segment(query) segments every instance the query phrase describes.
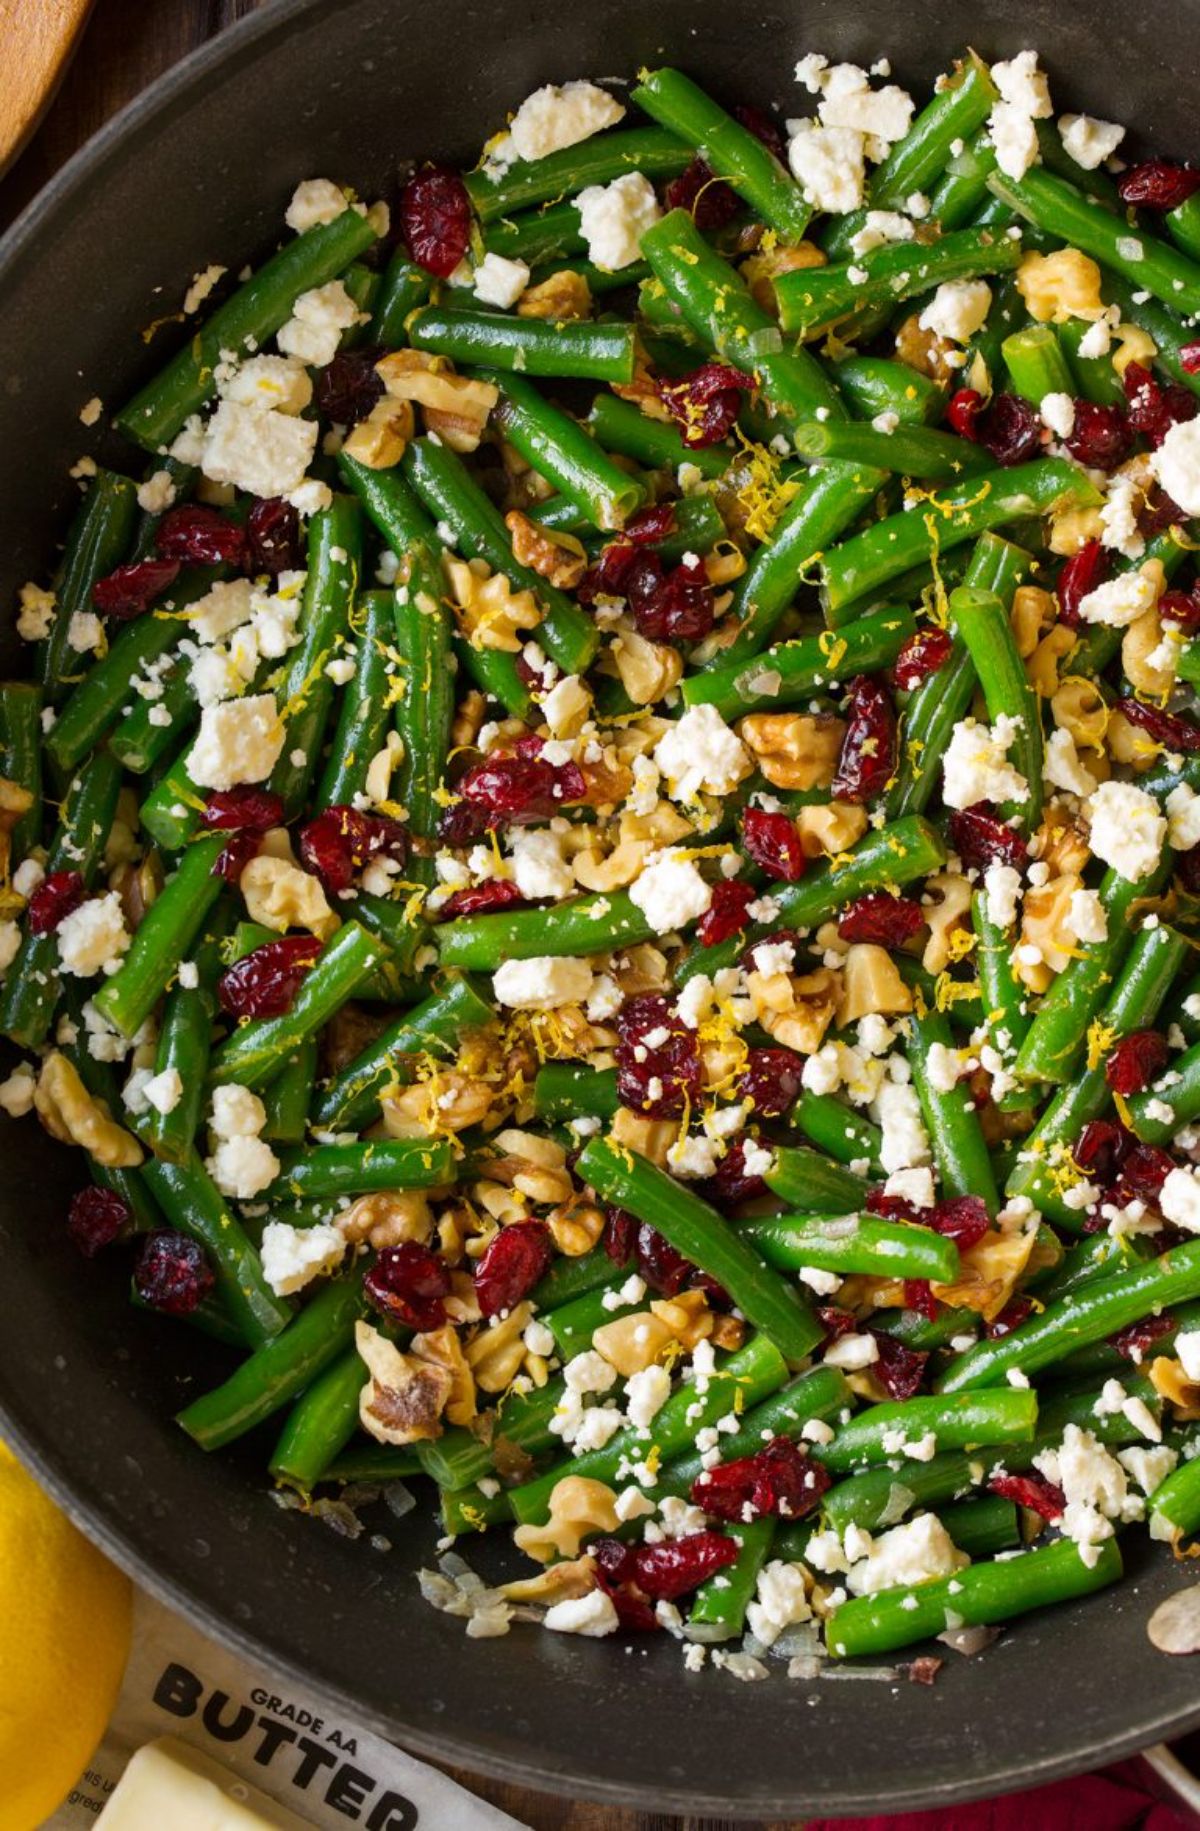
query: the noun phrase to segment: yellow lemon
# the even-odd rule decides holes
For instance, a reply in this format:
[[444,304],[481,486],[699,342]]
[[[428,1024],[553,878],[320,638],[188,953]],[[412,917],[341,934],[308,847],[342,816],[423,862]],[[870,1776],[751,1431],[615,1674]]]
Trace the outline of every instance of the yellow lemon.
[[4,1776],[0,1810],[0,1831],[34,1831],[67,1795],[103,1735],[119,1688],[129,1648],[131,1624],[131,1591],[128,1579],[79,1533],[0,1442],[0,1773]]

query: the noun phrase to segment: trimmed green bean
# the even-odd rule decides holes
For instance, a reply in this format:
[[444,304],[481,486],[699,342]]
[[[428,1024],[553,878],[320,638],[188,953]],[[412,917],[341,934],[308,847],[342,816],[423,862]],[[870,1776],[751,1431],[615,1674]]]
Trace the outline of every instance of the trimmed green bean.
[[41,730],[42,692],[35,684],[23,681],[0,682],[0,775],[27,791],[32,798],[30,807],[13,825],[10,836],[12,860],[19,861],[40,838],[42,829],[42,734]]
[[467,173],[465,183],[475,209],[483,225],[536,204],[572,195],[589,186],[608,183],[630,172],[639,172],[651,180],[677,176],[691,160],[691,150],[686,143],[658,126],[632,128],[606,133],[532,161],[517,161],[496,177],[483,168]]
[[137,516],[136,485],[129,478],[101,468],[91,482],[68,530],[62,558],[53,582],[55,607],[48,635],[36,645],[34,660],[35,673],[49,705],[61,702],[76,677],[69,670],[81,660],[69,641],[75,616],[93,613],[93,587],[122,561],[130,544]]
[[953,434],[919,425],[898,426],[889,431],[874,425],[830,420],[809,422],[796,429],[795,448],[801,456],[815,460],[838,460],[874,466],[884,472],[939,482],[988,470],[992,461],[985,449]]
[[214,1083],[236,1082],[256,1090],[268,1084],[282,1069],[291,1050],[318,1031],[379,965],[383,954],[380,944],[355,922],[346,922],[327,944],[301,984],[289,1011],[280,1016],[246,1020],[214,1051],[209,1076]]
[[843,1475],[860,1468],[899,1460],[901,1476],[909,1459],[895,1443],[898,1436],[911,1445],[922,1445],[931,1434],[939,1451],[988,1449],[1014,1443],[1032,1442],[1038,1417],[1038,1401],[1035,1392],[1004,1389],[996,1392],[955,1394],[948,1398],[919,1396],[900,1402],[885,1402],[865,1409],[840,1428],[831,1443],[814,1445],[811,1453],[832,1474]]
[[871,1170],[879,1169],[882,1138],[879,1128],[864,1116],[833,1096],[804,1091],[790,1113],[790,1122],[824,1152],[839,1163],[850,1165],[865,1164]]
[[772,1192],[796,1211],[817,1214],[844,1213],[861,1208],[867,1192],[866,1180],[844,1169],[821,1152],[802,1147],[780,1147],[775,1150],[773,1162],[764,1179]]
[[1147,1509],[1152,1537],[1188,1537],[1200,1529],[1200,1457],[1193,1456],[1190,1460],[1181,1461],[1175,1469],[1154,1491],[1149,1500]]
[[791,1214],[758,1218],[742,1223],[738,1230],[770,1265],[781,1271],[797,1271],[810,1267],[843,1275],[858,1274],[884,1278],[916,1279],[945,1284],[953,1282],[959,1271],[959,1254],[953,1242],[929,1228],[883,1219],[866,1212],[855,1214]]
[[144,1138],[157,1156],[178,1163],[186,1160],[201,1122],[213,1024],[217,1014],[216,983],[223,968],[222,945],[228,924],[227,916],[219,905],[192,957],[196,983],[188,986],[177,975],[164,1004],[155,1060],[155,1076],[173,1071],[179,1076],[180,1092],[176,1104],[166,1113],[153,1108],[146,1114]]
[[886,243],[843,264],[806,268],[781,274],[774,283],[782,330],[812,339],[863,307],[897,304],[930,291],[942,283],[1013,271],[1025,255],[1020,243],[988,226],[957,229],[925,247],[914,242]]
[[1011,761],[1028,786],[1027,797],[1002,810],[1003,814],[1014,813],[1026,834],[1036,827],[1041,819],[1043,744],[1040,699],[1027,678],[1004,603],[998,594],[965,585],[952,592],[949,603],[954,627],[966,645],[985,700],[989,721],[1007,717],[1018,724],[1011,748]]
[[582,425],[546,400],[532,383],[520,376],[481,366],[474,371],[500,389],[500,399],[492,414],[493,423],[505,439],[602,531],[619,530],[645,499],[643,487],[604,452]]
[[372,590],[363,593],[350,618],[358,646],[354,676],[344,687],[326,764],[315,790],[314,807],[318,811],[337,805],[346,805],[365,792],[366,775],[373,759],[385,744],[391,721],[389,689],[397,677],[389,649],[394,631],[392,593]]
[[983,1199],[992,1217],[999,1211],[1000,1200],[976,1109],[967,1084],[961,1080],[943,1091],[932,1060],[935,1049],[944,1063],[946,1053],[953,1055],[954,1043],[949,1024],[942,1012],[918,1009],[910,1019],[908,1057],[918,1098],[945,1194],[950,1197],[975,1195]]
[[336,496],[330,506],[314,515],[308,524],[307,571],[300,625],[301,639],[291,653],[278,694],[280,713],[286,728],[286,742],[269,780],[270,789],[283,798],[286,819],[294,819],[308,803],[320,765],[321,752],[336,688],[327,671],[347,639],[363,554],[360,507],[353,497]]
[[583,1115],[592,1115],[603,1119],[612,1118],[619,1106],[615,1070],[600,1070],[572,1063],[545,1063],[539,1069],[534,1083],[533,1096],[536,1116],[548,1120],[563,1120]]
[[690,1608],[685,1633],[689,1641],[704,1644],[716,1644],[738,1636],[744,1629],[747,1608],[754,1598],[760,1572],[769,1557],[777,1525],[776,1519],[768,1515],[751,1521],[729,1525],[728,1535],[738,1546],[737,1561],[698,1587]]
[[306,1200],[379,1191],[427,1188],[454,1181],[454,1151],[448,1140],[383,1138],[364,1143],[320,1145],[282,1153],[280,1173],[267,1193],[267,1200],[297,1199]]
[[487,1476],[514,1448],[529,1457],[538,1457],[561,1443],[550,1427],[563,1401],[565,1382],[560,1378],[526,1392],[511,1392],[496,1408],[493,1427],[486,1440],[466,1426],[446,1430],[440,1438],[418,1445],[418,1454],[423,1470],[443,1488],[465,1489]]
[[609,393],[595,396],[586,424],[601,447],[653,468],[669,468],[676,473],[684,465],[692,465],[701,476],[711,480],[722,476],[734,458],[728,445],[689,448],[673,423],[651,419],[634,404]]
[[171,1223],[203,1246],[228,1309],[251,1348],[276,1338],[291,1321],[291,1306],[275,1295],[263,1276],[259,1256],[193,1149],[180,1164],[147,1158],[139,1173]]
[[1006,338],[1001,346],[1001,352],[1014,392],[1037,407],[1048,393],[1073,394],[1073,378],[1053,325],[1039,323],[1028,326]]
[[421,1004],[407,1011],[393,1021],[317,1093],[313,1108],[313,1124],[332,1131],[361,1130],[378,1118],[381,1096],[398,1084],[405,1057],[426,1053],[449,1058],[455,1054],[465,1031],[491,1023],[494,1011],[468,979],[458,973],[448,973]]
[[634,331],[632,324],[587,320],[563,322],[518,317],[506,312],[433,305],[416,312],[407,324],[408,339],[412,347],[448,357],[460,364],[484,363],[492,370],[548,377],[568,377],[628,384],[633,378],[635,362]]
[[374,302],[372,319],[369,328],[371,341],[389,351],[406,343],[406,325],[411,313],[424,303],[430,294],[431,276],[412,261],[402,243],[395,249],[384,272],[381,285]]
[[771,710],[804,700],[834,683],[890,665],[916,628],[915,614],[906,607],[882,609],[857,618],[843,628],[799,637],[730,661],[722,657],[706,670],[686,676],[680,687],[685,706],[712,704],[725,719],[758,710]]
[[224,886],[224,880],[212,869],[226,842],[225,834],[214,833],[197,840],[187,851],[142,920],[117,972],[100,987],[93,998],[97,1008],[126,1036],[133,1036],[151,1013],[204,925]]
[[725,181],[768,226],[789,242],[803,238],[812,214],[796,181],[770,149],[678,69],[663,68],[653,71],[642,70],[630,97],[646,114],[694,148],[715,176]]
[[308,1493],[326,1475],[330,1465],[351,1439],[359,1423],[359,1398],[367,1377],[366,1365],[353,1347],[319,1374],[291,1409],[268,1466],[272,1477]]

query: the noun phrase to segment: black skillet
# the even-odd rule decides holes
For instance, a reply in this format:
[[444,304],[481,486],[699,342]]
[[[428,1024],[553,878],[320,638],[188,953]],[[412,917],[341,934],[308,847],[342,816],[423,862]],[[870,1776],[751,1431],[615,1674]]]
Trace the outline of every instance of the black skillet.
[[[420,1601],[412,1572],[432,1557],[436,1526],[422,1511],[391,1532],[397,1547],[385,1556],[275,1507],[263,1475],[269,1436],[207,1460],[170,1422],[181,1401],[222,1376],[222,1357],[183,1328],[130,1310],[120,1270],[76,1257],[61,1225],[77,1167],[30,1122],[0,1130],[0,1393],[6,1433],[89,1532],[142,1582],[217,1636],[313,1683],[357,1718],[418,1751],[547,1789],[653,1809],[765,1817],[893,1812],[1003,1791],[1094,1766],[1200,1722],[1197,1667],[1154,1653],[1144,1634],[1150,1608],[1188,1575],[1130,1535],[1128,1580],[1116,1590],[1020,1624],[980,1660],[950,1658],[934,1689],[866,1682],[739,1684],[719,1673],[685,1676],[677,1644],[666,1638],[630,1650],[525,1630],[478,1643]],[[463,0],[279,0],[189,59],[103,131],[52,183],[3,244],[0,278],[0,602],[44,569],[75,489],[65,478],[83,443],[76,410],[95,390],[114,406],[164,357],[165,339],[148,352],[136,332],[175,302],[190,276],[214,259],[235,265],[271,247],[296,179],[331,174],[377,196],[411,155],[466,157],[538,83],[584,75],[628,79],[643,61],[677,61],[720,96],[804,111],[791,68],[808,49],[867,63],[887,53],[899,77],[922,93],[967,40],[992,58],[1035,45],[1045,57],[1058,106],[1143,124],[1155,147],[1180,156],[1199,152],[1193,85],[1200,76],[1200,17],[1186,0],[1019,0],[993,13],[949,0],[902,8],[887,0],[750,7],[739,0],[509,0],[504,6]],[[3,666],[12,667],[17,643],[5,627]]]

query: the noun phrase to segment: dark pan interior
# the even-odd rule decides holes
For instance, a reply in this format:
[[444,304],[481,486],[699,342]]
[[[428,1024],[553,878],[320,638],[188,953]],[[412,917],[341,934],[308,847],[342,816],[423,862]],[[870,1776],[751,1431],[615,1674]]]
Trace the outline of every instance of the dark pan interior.
[[[432,1556],[435,1527],[423,1510],[389,1532],[396,1549],[383,1555],[275,1506],[265,1484],[266,1436],[206,1460],[170,1422],[181,1401],[222,1376],[222,1356],[185,1330],[129,1309],[120,1269],[82,1263],[66,1243],[61,1219],[77,1167],[31,1123],[4,1124],[0,1201],[0,1397],[12,1437],[77,1519],[141,1580],[216,1634],[314,1683],[358,1717],[417,1750],[551,1789],[660,1809],[759,1816],[893,1811],[1005,1790],[1090,1766],[1200,1720],[1194,1667],[1153,1653],[1144,1631],[1151,1605],[1181,1582],[1168,1557],[1131,1546],[1131,1577],[1117,1590],[1021,1624],[980,1661],[951,1658],[934,1688],[843,1683],[738,1685],[722,1674],[684,1675],[677,1645],[666,1638],[634,1650],[528,1631],[477,1643],[419,1599],[412,1572]],[[148,353],[137,330],[173,306],[191,274],[215,258],[233,265],[270,247],[295,180],[328,173],[377,196],[409,155],[466,156],[536,84],[580,75],[629,77],[645,59],[678,61],[720,95],[800,109],[791,66],[806,49],[867,62],[886,52],[901,79],[923,90],[968,39],[992,58],[1036,45],[1050,69],[1056,104],[1146,125],[1164,152],[1199,153],[1192,95],[1200,67],[1200,29],[1186,0],[1022,0],[989,16],[952,0],[901,10],[883,0],[751,8],[737,0],[593,0],[589,6],[518,0],[503,8],[464,0],[282,0],[197,55],[81,154],[9,238],[0,285],[0,593],[7,604],[23,579],[42,574],[74,489],[65,473],[86,443],[75,414],[94,391],[111,407],[163,357],[167,335]],[[4,666],[17,646],[4,628]]]

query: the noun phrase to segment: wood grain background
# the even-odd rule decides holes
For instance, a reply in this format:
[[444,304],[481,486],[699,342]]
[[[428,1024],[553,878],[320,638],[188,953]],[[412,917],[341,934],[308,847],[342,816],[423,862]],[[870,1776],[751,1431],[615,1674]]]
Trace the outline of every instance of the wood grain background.
[[[99,0],[51,107],[29,144],[0,184],[0,227],[6,226],[60,166],[86,140],[118,109],[178,60],[226,26],[256,9],[257,0]],[[690,1831],[721,1831],[727,1821],[691,1818],[684,1820],[553,1799],[480,1776],[456,1772],[459,1781],[537,1831],[668,1831],[675,1826]],[[0,27],[7,31],[26,7],[36,8],[41,0],[18,0],[8,20],[0,18]],[[778,1824],[760,1831],[788,1831]],[[0,43],[0,81],[4,49]]]

